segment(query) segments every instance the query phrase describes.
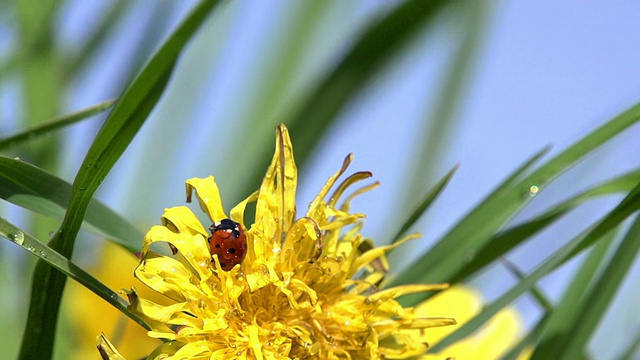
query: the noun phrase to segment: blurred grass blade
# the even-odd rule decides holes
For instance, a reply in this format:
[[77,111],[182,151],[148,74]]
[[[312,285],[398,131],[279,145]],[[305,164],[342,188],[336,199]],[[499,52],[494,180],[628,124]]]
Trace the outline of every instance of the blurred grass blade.
[[[548,299],[539,289],[537,286],[532,286],[530,291],[532,295],[541,307],[543,309],[547,312],[550,312],[554,310],[552,303]],[[520,281],[524,280],[525,274],[518,267],[506,258],[502,258],[500,262],[506,269],[510,272]]]
[[552,357],[558,349],[564,345],[559,342],[555,342],[554,347],[542,345],[545,343],[553,342],[558,337],[562,338],[564,332],[570,330],[571,325],[576,317],[583,316],[579,311],[579,302],[583,297],[592,283],[601,264],[616,237],[616,232],[609,232],[604,239],[596,244],[586,259],[580,267],[575,273],[573,279],[569,284],[556,308],[552,313],[548,313],[549,317],[549,321],[543,330],[543,335],[539,337],[538,342],[543,348],[537,347],[533,356],[538,356],[545,354]]
[[[4,157],[0,157],[0,198],[24,208],[52,218],[62,219],[68,204],[72,189],[71,185],[63,180],[43,170],[19,160]],[[86,229],[118,243],[132,252],[139,250],[140,246],[140,239],[144,236],[136,227],[97,200],[92,199],[88,206],[83,225]]]
[[108,109],[114,104],[115,100],[108,100],[87,108],[64,116],[58,117],[48,122],[41,123],[0,140],[0,151],[27,141],[29,141],[37,137],[51,132],[94,116]]
[[130,312],[127,307],[129,303],[115,292],[83,270],[68,259],[56,252],[34,237],[18,228],[4,219],[0,218],[0,236],[5,238],[18,245],[32,254],[36,256],[61,272],[75,280],[98,296],[106,301],[146,329],[151,330],[138,316]]
[[440,240],[437,244],[394,279],[388,286],[417,282],[434,283],[447,282],[473,259],[473,255],[482,249],[503,226],[531,200],[531,189],[538,191],[589,153],[634,124],[640,119],[640,104],[636,104],[620,115],[607,122],[553,158],[516,184],[505,182],[476,207],[446,234]]
[[447,185],[459,167],[459,165],[456,165],[425,194],[419,202],[417,207],[414,209],[393,238],[392,244],[401,239],[405,234],[425,212],[429,207],[438,197]]
[[[442,82],[436,92],[436,98],[432,103],[425,107],[425,115],[422,122],[416,130],[421,136],[420,140],[409,158],[411,162],[409,167],[406,185],[406,190],[402,197],[401,208],[412,208],[416,203],[416,194],[423,192],[434,179],[434,171],[441,168],[442,150],[449,144],[451,132],[459,122],[458,112],[466,93],[468,82],[478,58],[479,51],[493,7],[488,0],[468,1],[456,2],[454,10],[458,11],[455,18],[456,27],[460,29],[459,43],[453,54],[442,70],[444,74]],[[405,218],[406,214],[399,212],[398,216]]]
[[638,349],[640,349],[640,331],[638,331],[632,342],[619,358],[621,360],[633,360],[638,358],[637,353],[638,353]]
[[[519,167],[508,176],[497,188],[492,194],[492,195],[496,197],[500,196],[504,196],[503,193],[526,171],[530,168],[545,155],[546,155],[551,148],[547,147],[535,154],[526,161]],[[415,264],[411,266],[403,273],[405,277],[414,273],[413,269],[417,267]],[[388,283],[383,284],[383,287],[389,287],[393,286],[398,283],[398,278],[394,278],[390,280],[391,285],[387,284]],[[425,274],[419,271],[416,275],[423,275]],[[476,208],[476,209],[483,206],[484,202]]]
[[529,348],[536,342],[537,338],[541,335],[545,325],[546,325],[550,314],[545,314],[536,324],[532,329],[530,329],[524,337],[504,355],[499,360],[515,360],[522,359],[521,354]]
[[[621,284],[635,260],[640,248],[640,216],[637,216],[634,222],[595,284],[590,287],[586,296],[566,299],[567,304],[566,311],[561,313],[559,307],[554,313],[554,317],[559,316],[558,325],[562,320],[562,327],[539,345],[533,355],[532,359],[546,359],[550,355],[569,360],[579,359],[581,353],[585,351],[588,342],[611,302]],[[579,273],[575,281],[582,277]],[[575,303],[580,300],[578,307]]]
[[99,23],[94,26],[91,33],[83,47],[73,56],[67,59],[64,64],[63,73],[66,78],[70,78],[73,75],[83,70],[89,61],[93,58],[104,43],[109,39],[108,35],[115,29],[118,22],[124,18],[128,9],[133,3],[129,1],[120,1],[111,1],[111,6],[105,11],[99,19]]
[[[403,3],[375,20],[371,24],[345,53],[344,57],[323,77],[317,81],[317,85],[305,93],[304,98],[300,99],[293,112],[285,117],[283,122],[287,125],[296,145],[296,164],[303,170],[312,152],[319,143],[317,140],[331,127],[340,111],[375,78],[378,73],[398,54],[411,39],[432,22],[449,1],[443,0],[411,0]],[[271,157],[267,152],[263,152],[256,166],[250,169],[246,176],[250,181],[249,189],[258,188]]]
[[504,255],[512,249],[539,232],[581,204],[595,197],[602,196],[611,195],[616,193],[629,192],[636,184],[640,183],[640,169],[632,171],[593,187],[555,206],[551,209],[541,214],[530,220],[507,229],[493,236],[487,244],[482,249],[477,252],[466,266],[451,277],[451,282],[457,282],[462,280],[475,273]]
[[[69,206],[60,227],[49,244],[51,248],[67,258],[71,257],[77,233],[82,223],[85,212],[95,191],[132,140],[161,96],[168,82],[175,64],[181,52],[217,4],[217,1],[201,1],[196,6],[154,55],[140,73],[124,91],[92,144],[74,181]],[[46,263],[39,261],[34,271],[29,312],[20,353],[20,359],[51,358],[60,303],[66,277],[52,268]]]
[[639,184],[611,211],[595,225],[589,228],[566,244],[546,259],[530,274],[525,277],[516,285],[488,306],[480,313],[443,339],[428,351],[438,353],[455,342],[468,336],[478,329],[501,310],[531,288],[542,278],[570,259],[575,255],[574,250],[578,248],[584,248],[586,244],[591,244],[600,239],[610,231],[616,227],[629,216],[640,208],[640,184]]

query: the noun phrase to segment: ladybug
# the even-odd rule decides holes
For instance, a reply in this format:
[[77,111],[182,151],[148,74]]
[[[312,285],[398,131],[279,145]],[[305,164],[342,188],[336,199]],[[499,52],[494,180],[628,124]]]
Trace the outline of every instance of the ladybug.
[[224,219],[219,222],[211,225],[210,230],[212,234],[208,240],[211,255],[217,254],[222,269],[229,272],[236,264],[240,264],[246,255],[247,249],[247,240],[243,229],[240,224],[230,219]]

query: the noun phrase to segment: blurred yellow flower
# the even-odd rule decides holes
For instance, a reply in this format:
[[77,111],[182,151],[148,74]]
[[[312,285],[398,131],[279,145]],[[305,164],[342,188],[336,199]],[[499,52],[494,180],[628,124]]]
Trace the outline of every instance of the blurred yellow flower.
[[[129,359],[139,359],[145,357],[162,342],[156,339],[152,339],[147,336],[147,331],[102,299],[78,283],[69,280],[66,290],[63,305],[64,312],[67,316],[70,332],[66,332],[66,337],[72,336],[74,345],[70,350],[69,359],[92,359],[96,357],[95,337],[98,333],[103,332],[117,345],[120,352]],[[131,272],[138,263],[138,259],[132,254],[114,243],[107,242],[101,250],[101,255],[90,270],[97,279],[113,289],[130,288],[133,280],[138,281],[131,278]],[[149,289],[141,288],[141,292],[148,297],[152,297],[156,301],[163,301],[162,297]]]
[[[232,209],[229,217],[224,212],[219,191],[213,177],[189,179],[186,184],[188,202],[194,191],[202,209],[212,222],[213,237],[189,209],[183,206],[166,209],[160,226],[153,226],[143,240],[141,262],[134,272],[138,279],[170,300],[172,304],[165,306],[141,297],[135,289],[127,293],[133,311],[141,316],[152,329],[148,336],[168,340],[151,354],[150,359],[192,359],[253,358],[257,359],[318,358],[324,359],[341,358],[363,359],[374,358],[401,359],[423,354],[428,347],[424,329],[456,323],[449,317],[423,317],[412,308],[400,305],[395,299],[403,295],[445,289],[447,285],[407,285],[381,290],[376,287],[387,271],[385,253],[409,239],[385,247],[375,247],[360,235],[363,214],[350,213],[350,202],[356,196],[378,185],[372,184],[361,188],[340,202],[348,187],[371,176],[370,172],[358,172],[348,177],[328,196],[336,181],[346,170],[353,157],[348,156],[340,170],[330,177],[303,217],[296,219],[297,170],[287,129],[281,124],[277,129],[275,154],[259,190]],[[244,225],[245,206],[255,201],[255,222],[249,227]],[[175,256],[158,254],[156,243],[168,243]]]
[[[520,333],[523,328],[522,321],[517,311],[513,308],[505,308],[499,312],[479,330],[470,336],[446,348],[438,354],[425,355],[422,359],[443,359],[447,358],[464,359],[500,359],[520,338]],[[481,295],[469,288],[458,286],[454,286],[438,294],[416,307],[416,313],[425,316],[438,316],[438,314],[446,314],[455,318],[458,324],[446,327],[426,329],[425,333],[431,344],[435,344],[446,336],[455,331],[481,311],[484,304]],[[524,359],[529,357],[525,355],[518,358]]]

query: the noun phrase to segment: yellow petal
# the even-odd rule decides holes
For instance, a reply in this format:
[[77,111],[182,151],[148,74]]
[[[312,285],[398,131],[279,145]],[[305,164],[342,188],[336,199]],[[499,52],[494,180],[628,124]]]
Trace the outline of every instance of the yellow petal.
[[246,229],[250,228],[244,224],[244,214],[246,207],[248,203],[256,201],[258,198],[259,191],[255,191],[255,192],[234,207],[230,212],[230,216],[232,220],[241,224],[245,230]]
[[324,199],[337,180],[346,170],[353,159],[353,154],[349,154],[344,160],[341,169],[329,178],[321,190],[311,203],[306,216],[316,220],[323,217],[323,212],[326,205]]
[[97,347],[101,356],[105,360],[126,360],[115,348],[108,340],[102,332],[97,338],[98,343]]
[[372,172],[356,172],[343,181],[336,189],[332,195],[327,203],[331,207],[335,207],[338,201],[346,189],[357,182],[364,180],[372,176]]
[[[459,341],[437,354],[425,355],[423,359],[440,359],[444,357],[454,357],[460,359],[470,358],[495,359],[500,358],[517,341],[522,323],[515,309],[508,308],[501,311],[475,333],[464,339]],[[425,316],[432,316],[445,315],[454,317],[457,321],[458,325],[439,328],[430,328],[425,330],[425,336],[431,344],[435,344],[447,335],[453,332],[476,315],[482,310],[482,298],[480,294],[468,288],[457,286],[440,293],[419,305],[416,309],[416,313]]]
[[284,266],[280,269],[288,271],[293,270],[298,264],[316,261],[320,257],[322,250],[322,235],[316,222],[309,218],[305,217],[296,221],[291,227],[287,233],[280,255],[280,264]]
[[279,249],[283,234],[291,225],[296,214],[295,198],[297,183],[297,168],[294,161],[292,145],[286,127],[281,124],[276,129],[276,144],[274,156],[261,185],[256,206],[256,218],[255,223],[260,227],[259,231],[265,234],[263,238],[272,240],[264,245],[266,255],[273,249]]
[[204,236],[208,236],[207,230],[202,225],[198,219],[188,207],[184,206],[176,206],[178,207],[167,208],[161,218],[161,223],[175,233],[186,233],[192,236],[197,234],[201,234]]
[[199,289],[192,284],[200,282],[192,271],[184,267],[182,263],[172,258],[155,254],[149,253],[141,262],[134,272],[136,278],[154,290],[176,301],[185,301],[185,297],[190,297],[200,295]]
[[202,234],[197,234],[190,237],[188,234],[177,234],[163,226],[153,226],[145,236],[142,243],[142,258],[144,258],[152,245],[161,242],[165,242],[177,249],[190,265],[194,269],[196,270],[201,278],[207,278],[211,276],[211,256],[206,238]]
[[417,234],[412,234],[390,245],[377,247],[373,247],[373,248],[360,255],[354,263],[352,267],[352,271],[349,275],[350,278],[354,275],[364,267],[369,265],[373,262],[379,258],[384,256],[388,252],[410,240],[417,238],[421,235]]
[[209,217],[213,224],[226,218],[227,218],[222,206],[222,202],[219,190],[213,176],[210,176],[206,178],[193,178],[186,181],[185,186],[186,186],[187,202],[191,202],[192,194],[195,189],[195,191],[201,208]]

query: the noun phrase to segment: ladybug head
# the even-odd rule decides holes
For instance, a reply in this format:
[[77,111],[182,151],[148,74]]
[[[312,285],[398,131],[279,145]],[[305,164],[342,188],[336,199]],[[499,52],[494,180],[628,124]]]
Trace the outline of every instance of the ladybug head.
[[226,231],[231,232],[234,237],[237,238],[240,236],[240,227],[239,223],[227,218],[222,220],[218,223],[211,224],[210,230],[212,234],[218,231]]

